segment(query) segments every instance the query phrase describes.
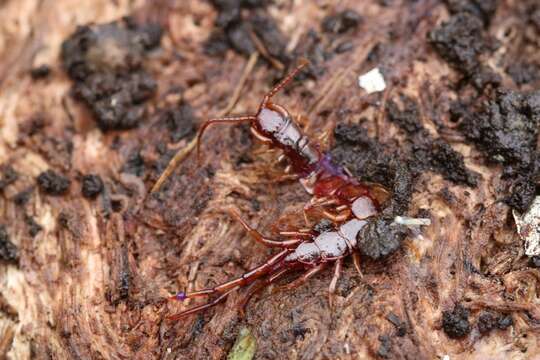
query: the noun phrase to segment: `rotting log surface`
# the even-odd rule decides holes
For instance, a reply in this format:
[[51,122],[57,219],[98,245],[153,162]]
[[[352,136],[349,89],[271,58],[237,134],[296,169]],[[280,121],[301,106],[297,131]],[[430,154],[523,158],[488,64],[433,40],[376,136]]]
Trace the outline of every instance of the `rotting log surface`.
[[[513,202],[500,201],[509,191],[512,175],[523,191],[534,195],[534,166],[523,160],[522,168],[509,170],[509,159],[490,163],[486,148],[460,132],[451,113],[461,115],[477,111],[473,100],[495,99],[496,86],[522,91],[538,88],[540,9],[533,1],[501,0],[494,15],[490,8],[496,1],[340,1],[338,8],[328,1],[277,1],[262,9],[241,9],[253,14],[259,37],[267,50],[249,76],[234,113],[252,112],[262,95],[282,74],[280,64],[293,65],[296,56],[307,56],[313,64],[307,76],[278,98],[294,114],[302,114],[305,130],[333,148],[333,153],[361,177],[382,182],[390,178],[392,161],[406,161],[415,180],[407,215],[432,218],[432,225],[408,236],[398,251],[382,260],[363,259],[363,277],[359,278],[350,262],[346,262],[334,304],[330,308],[326,291],[333,272],[328,270],[292,292],[266,291],[248,305],[245,318],[240,317],[234,305],[243,292],[234,293],[215,309],[173,323],[165,319],[184,307],[162,300],[175,290],[199,288],[225,281],[262,262],[272,252],[254,243],[225,212],[230,205],[238,208],[251,225],[269,234],[278,218],[286,225],[294,220],[308,197],[299,184],[273,181],[284,168],[275,162],[276,154],[263,154],[242,125],[210,130],[204,140],[204,162],[199,166],[194,156],[189,156],[155,194],[147,194],[175,152],[191,140],[197,121],[220,113],[227,105],[254,46],[238,23],[231,23],[229,10],[203,1],[141,1],[9,0],[0,2],[0,132],[2,255],[0,270],[0,358],[113,359],[123,358],[224,359],[242,327],[249,327],[257,340],[256,359],[441,358],[532,358],[538,351],[540,273],[526,261],[510,213]],[[144,69],[155,79],[157,92],[121,104],[146,104],[146,113],[135,113],[127,129],[113,130],[95,121],[101,107],[88,107],[71,95],[74,80],[69,78],[61,59],[61,45],[79,25],[108,23],[130,14],[136,21],[160,23],[164,29],[160,47],[144,56]],[[357,87],[357,76],[377,65],[385,72],[390,91],[368,96]],[[463,41],[448,50],[445,38],[452,29],[427,35],[457,13]],[[70,180],[68,189],[62,179],[37,176],[49,168]],[[99,174],[105,187],[95,200],[90,196],[101,188],[87,174]],[[229,38],[220,37],[218,25],[227,29]],[[328,18],[347,8],[357,12]],[[531,99],[523,113],[530,118],[537,110],[528,108]],[[481,45],[479,36],[497,39]],[[146,90],[153,91],[153,85],[143,80]],[[267,24],[273,18],[280,32]],[[77,99],[94,99],[87,92]]]

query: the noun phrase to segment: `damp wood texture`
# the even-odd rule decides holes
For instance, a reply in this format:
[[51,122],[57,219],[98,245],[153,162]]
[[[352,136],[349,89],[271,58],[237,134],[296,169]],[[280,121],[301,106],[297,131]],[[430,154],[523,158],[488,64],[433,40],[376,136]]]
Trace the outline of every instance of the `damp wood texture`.
[[[144,1],[0,0],[0,358],[15,359],[285,359],[528,359],[540,352],[540,257],[527,256],[514,219],[526,213],[539,194],[540,56],[540,5],[534,0],[434,0],[296,1],[266,0]],[[359,182],[378,185],[388,191],[379,213],[359,240],[361,277],[350,258],[342,263],[342,274],[330,300],[327,289],[335,273],[329,267],[292,291],[279,288],[299,276],[292,272],[254,296],[242,314],[237,305],[247,289],[234,290],[217,307],[172,321],[170,317],[207,300],[195,298],[185,302],[170,300],[172,294],[213,287],[252,269],[277,252],[253,241],[230,211],[236,211],[252,227],[269,236],[306,227],[324,229],[327,222],[306,224],[302,211],[311,198],[300,183],[284,177],[286,164],[253,137],[248,124],[208,127],[201,145],[201,162],[196,158],[196,131],[206,119],[238,114],[255,114],[263,96],[303,58],[310,63],[276,98],[318,148]],[[359,86],[359,76],[377,72],[378,85],[368,92]],[[393,222],[396,216],[421,224],[408,227]]]

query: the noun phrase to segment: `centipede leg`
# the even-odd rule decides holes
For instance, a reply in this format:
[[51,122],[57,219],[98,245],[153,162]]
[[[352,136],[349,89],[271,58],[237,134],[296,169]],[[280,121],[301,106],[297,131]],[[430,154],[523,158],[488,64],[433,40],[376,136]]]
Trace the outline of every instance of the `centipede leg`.
[[249,235],[258,242],[264,245],[269,247],[292,248],[294,247],[303,241],[302,239],[297,239],[281,241],[271,239],[264,236],[256,230],[254,229],[241,218],[240,215],[233,210],[230,210],[231,215],[238,221],[239,221]]
[[353,262],[354,266],[358,273],[361,278],[363,277],[363,274],[361,270],[360,263],[360,255],[358,252],[354,251],[352,254]]
[[247,292],[237,304],[237,308],[238,308],[242,317],[245,315],[245,309],[250,300],[255,294],[263,289],[280,278],[291,270],[287,268],[281,270],[270,276],[266,279],[258,283],[253,284],[248,290]]
[[333,298],[336,288],[337,283],[341,275],[343,260],[344,259],[340,258],[336,260],[335,265],[334,275],[329,286],[329,291],[328,289],[329,295],[329,301],[330,307],[333,307]]
[[298,231],[281,231],[279,234],[283,236],[289,237],[293,237],[298,238],[298,237],[306,239],[311,239],[315,236],[310,232]]
[[175,321],[180,319],[191,314],[193,314],[204,310],[214,306],[225,300],[228,295],[237,288],[234,288],[230,290],[220,295],[220,296],[208,303],[193,307],[177,314],[168,317],[169,320]]
[[324,210],[323,209],[322,214],[330,220],[337,223],[342,222],[346,220],[350,217],[350,211],[344,211],[346,212],[336,214],[326,210]]
[[170,298],[173,300],[178,300],[182,301],[189,298],[208,296],[215,294],[222,294],[239,286],[243,286],[266,274],[272,270],[276,264],[280,262],[290,251],[288,250],[284,250],[270,258],[263,264],[257,267],[237,278],[226,282],[212,288],[208,288],[186,293],[184,292],[180,292]]
[[326,263],[322,263],[312,268],[303,274],[302,276],[288,284],[281,287],[280,288],[280,289],[287,290],[292,290],[298,287],[304,283],[309,279],[318,273],[326,267]]

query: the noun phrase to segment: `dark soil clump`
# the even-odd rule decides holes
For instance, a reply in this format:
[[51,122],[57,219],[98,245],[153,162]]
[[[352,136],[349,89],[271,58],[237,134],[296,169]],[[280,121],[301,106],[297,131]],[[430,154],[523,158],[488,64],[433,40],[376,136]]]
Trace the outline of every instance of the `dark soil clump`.
[[348,9],[340,12],[336,14],[325,17],[322,22],[322,28],[325,32],[338,34],[346,32],[351,29],[355,28],[359,25],[362,20],[361,16],[355,11]]
[[357,234],[358,247],[363,255],[375,260],[388,256],[399,248],[403,240],[407,234],[406,229],[402,226],[394,222],[394,217],[387,217],[381,216],[371,222],[362,229],[362,231]]
[[82,177],[82,195],[86,198],[93,199],[102,192],[104,187],[103,182],[100,176],[92,174],[89,174]]
[[441,139],[435,139],[423,126],[420,119],[420,114],[417,103],[413,99],[401,95],[402,109],[392,100],[389,101],[386,108],[389,120],[397,124],[408,136],[407,152],[409,152],[411,159],[409,163],[412,171],[416,175],[424,172],[428,170],[441,174],[444,178],[457,184],[461,184],[476,187],[478,175],[466,168],[463,156],[452,148],[447,142]]
[[43,229],[42,226],[37,223],[34,218],[28,215],[25,215],[25,222],[28,227],[28,232],[31,237],[34,237]]
[[148,51],[158,46],[160,42],[162,30],[157,24],[138,25],[128,18],[124,20],[100,25],[79,27],[62,45],[62,59],[66,70],[75,83],[73,89],[75,97],[85,102],[95,115],[98,125],[102,130],[127,129],[135,127],[143,120],[145,113],[144,102],[152,97],[156,89],[156,84],[152,76],[143,69],[143,62]]
[[381,184],[390,189],[393,187],[395,169],[392,168],[391,163],[394,156],[384,151],[383,145],[368,136],[366,131],[360,125],[352,124],[338,124],[334,131],[335,145],[331,152],[332,157],[335,161],[348,169],[357,177],[363,181],[367,181]]
[[39,66],[32,69],[31,68],[30,74],[33,80],[37,80],[46,78],[50,75],[51,71],[50,67],[48,65],[44,64]]
[[192,108],[189,104],[183,102],[179,106],[164,110],[159,116],[159,123],[165,126],[170,135],[169,134],[171,142],[175,143],[185,138],[193,136],[195,133],[195,124],[197,121]]
[[499,0],[444,0],[450,12],[454,14],[457,13],[468,13],[477,17],[483,20],[484,24],[488,25],[495,12],[498,5]]
[[483,105],[481,111],[471,114],[463,119],[461,126],[462,133],[480,149],[485,153],[489,161],[495,163],[501,163],[507,166],[506,172],[511,173],[529,168],[534,160],[536,144],[536,138],[538,134],[538,126],[540,126],[540,91],[528,95],[509,90],[498,90],[494,98]]
[[461,12],[453,16],[439,27],[429,33],[429,41],[440,56],[459,71],[465,75],[476,88],[481,89],[490,84],[497,85],[500,83],[500,77],[489,68],[481,64],[480,57],[483,53],[488,52],[493,47],[483,35],[483,24],[481,19],[467,12]]
[[33,187],[29,187],[21,191],[15,195],[12,199],[15,204],[19,206],[22,206],[26,204],[29,200],[31,196],[33,191]]
[[537,65],[525,62],[519,63],[513,63],[509,65],[506,70],[517,86],[532,83],[540,78],[540,69]]
[[0,224],[0,260],[13,263],[17,263],[19,257],[18,254],[18,250],[16,246],[12,243],[10,239],[5,226]]
[[459,304],[454,307],[453,311],[443,311],[443,316],[442,323],[443,329],[447,336],[453,339],[461,338],[465,336],[469,333],[471,329],[469,321],[469,311]]
[[287,40],[278,27],[275,21],[264,9],[269,1],[224,0],[211,0],[212,3],[218,12],[218,16],[215,22],[215,28],[205,45],[205,51],[208,55],[215,56],[221,56],[226,50],[231,49],[247,57],[257,50],[254,36],[258,38],[265,47],[269,55],[284,62],[289,61],[285,51]]
[[490,163],[502,164],[504,168],[503,177],[514,178],[511,195],[507,199],[509,205],[522,212],[527,209],[537,193],[535,182],[539,171],[537,167],[538,150],[536,145],[540,122],[540,92],[535,92],[528,94],[499,89],[493,98],[482,105],[479,111],[461,112],[455,112],[454,117],[461,117],[460,129],[465,137],[484,153]]
[[41,173],[37,178],[37,182],[40,189],[45,193],[49,195],[58,196],[65,194],[68,191],[71,181],[67,178],[57,173],[52,170],[48,170]]
[[18,179],[18,175],[16,171],[14,170],[12,166],[8,165],[4,165],[0,167],[0,190],[1,192],[4,188],[13,183]]
[[513,324],[513,320],[511,315],[502,314],[491,311],[483,311],[480,315],[478,319],[478,329],[481,334],[487,334],[495,329],[499,329],[503,330],[507,328]]

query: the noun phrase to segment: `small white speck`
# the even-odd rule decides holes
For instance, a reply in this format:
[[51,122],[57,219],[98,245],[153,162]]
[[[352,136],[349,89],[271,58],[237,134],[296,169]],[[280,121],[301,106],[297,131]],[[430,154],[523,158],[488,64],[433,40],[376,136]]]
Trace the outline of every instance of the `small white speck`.
[[344,346],[345,353],[348,355],[350,354],[350,350],[349,345],[348,343],[345,343]]
[[443,360],[451,360],[449,355],[444,355],[442,359]]
[[410,226],[427,226],[431,225],[431,219],[427,218],[413,218],[400,216],[396,216],[394,220],[394,222],[401,225]]
[[167,347],[167,352],[168,354],[172,353],[172,349],[169,347],[168,349]]
[[386,89],[386,84],[383,75],[378,68],[374,68],[368,72],[358,77],[358,82],[359,86],[365,90],[369,94],[382,91]]

